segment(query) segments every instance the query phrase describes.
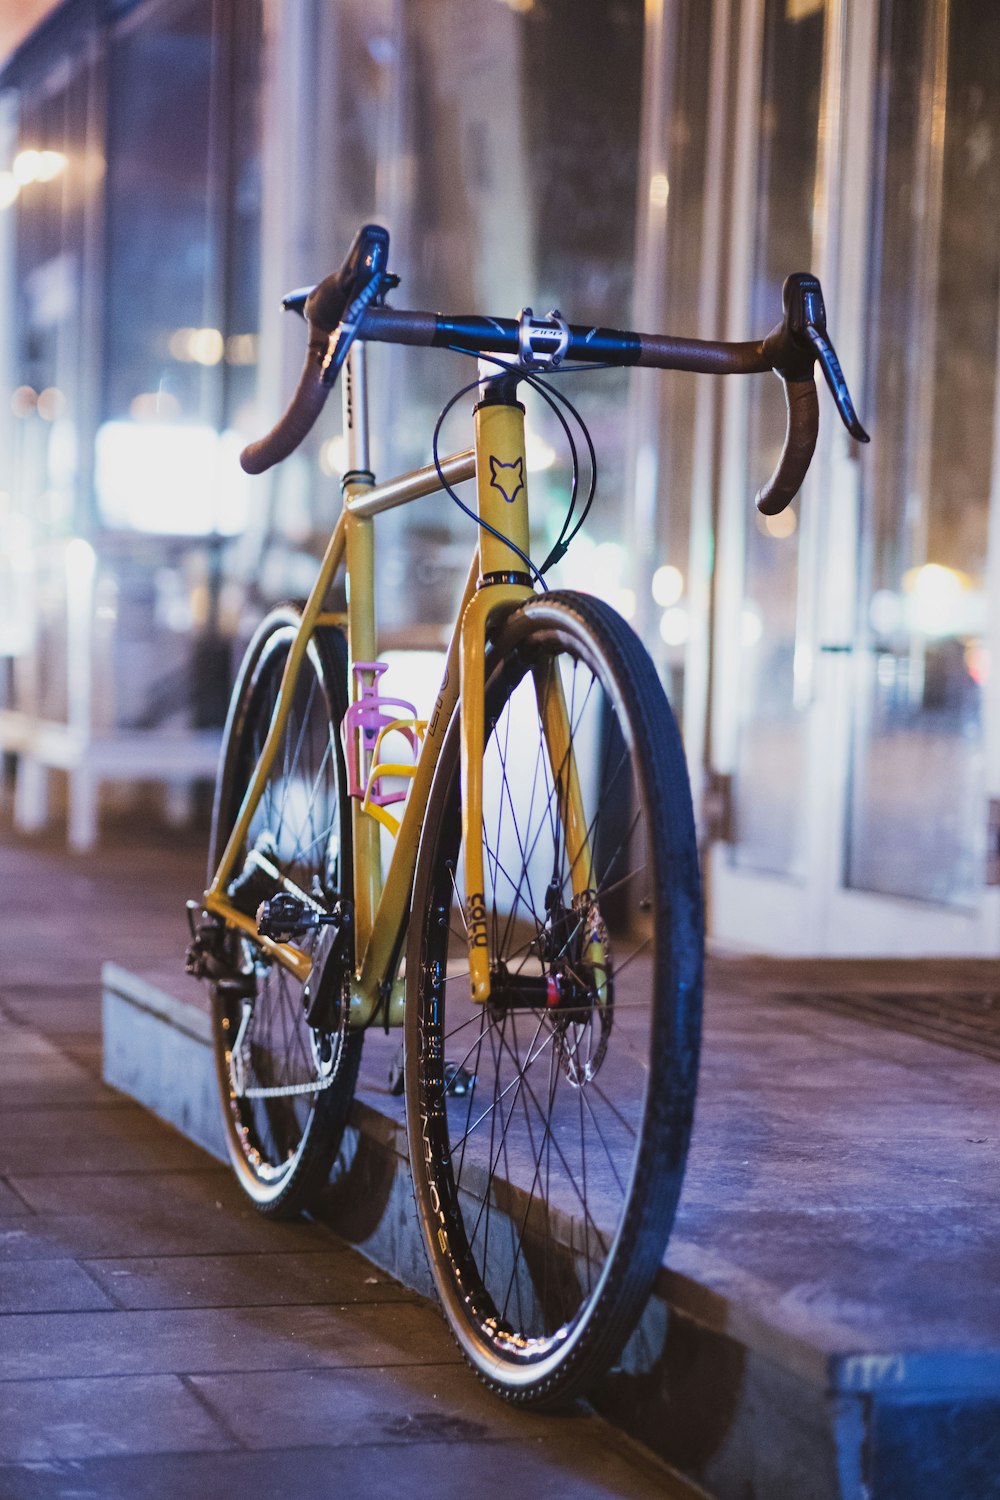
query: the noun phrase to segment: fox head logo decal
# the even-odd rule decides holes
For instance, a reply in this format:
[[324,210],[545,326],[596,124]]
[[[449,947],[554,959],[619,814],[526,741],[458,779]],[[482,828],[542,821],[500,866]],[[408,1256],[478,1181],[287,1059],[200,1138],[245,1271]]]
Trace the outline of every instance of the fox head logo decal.
[[512,503],[523,486],[523,457],[509,463],[502,462],[495,457],[490,456],[491,481],[489,486],[497,489],[507,503]]

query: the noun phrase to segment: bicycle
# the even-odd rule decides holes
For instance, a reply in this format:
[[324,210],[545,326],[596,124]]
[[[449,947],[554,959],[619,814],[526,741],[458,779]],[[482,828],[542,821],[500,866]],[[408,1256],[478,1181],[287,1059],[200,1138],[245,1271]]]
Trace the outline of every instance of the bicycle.
[[[637,364],[715,372],[778,370],[789,402],[785,449],[757,505],[774,514],[797,493],[816,444],[815,358],[819,357],[845,422],[865,441],[827,336],[820,284],[804,274],[785,282],[783,323],[757,343],[717,344],[572,326],[561,317],[447,317],[389,309],[388,233],[368,224],[335,274],[283,300],[309,322],[307,362],[291,404],[274,429],[242,454],[243,468],[257,474],[288,455],[309,431],[342,367],[348,460],[341,511],[306,604],[272,610],[251,639],[232,694],[215,797],[207,892],[190,906],[189,970],[212,981],[215,1048],[229,1154],[243,1188],[262,1213],[287,1215],[305,1207],[328,1179],[354,1092],[366,1028],[403,1026],[405,1108],[414,1196],[433,1279],[460,1349],[491,1389],[514,1401],[549,1404],[583,1391],[616,1359],[647,1298],[675,1216],[693,1119],[700,1035],[703,935],[695,825],[681,740],[652,662],[629,625],[599,598],[547,589],[531,557],[521,383],[573,366]],[[438,695],[429,720],[381,690],[374,615],[374,518],[387,509],[476,478],[478,536]],[[446,346],[481,359],[471,446],[427,467],[377,485],[369,466],[364,343]],[[346,611],[327,607],[341,565],[348,581]],[[384,881],[379,850],[383,827],[395,840]]]

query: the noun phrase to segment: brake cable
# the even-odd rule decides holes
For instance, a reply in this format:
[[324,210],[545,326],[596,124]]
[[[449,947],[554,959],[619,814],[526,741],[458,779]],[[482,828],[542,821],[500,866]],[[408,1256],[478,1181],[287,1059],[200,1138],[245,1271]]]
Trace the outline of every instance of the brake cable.
[[[462,501],[444,478],[439,456],[439,432],[448,413],[463,396],[489,382],[492,376],[481,376],[455,393],[442,410],[435,426],[433,441],[433,460],[442,486],[463,512],[508,546],[525,562],[543,590],[548,590],[543,575],[564,557],[586,520],[596,494],[597,478],[596,452],[588,427],[575,405],[562,393],[548,383],[548,378],[556,374],[580,373],[609,368],[607,364],[546,365],[546,378],[501,358],[481,351],[477,353],[457,346],[447,346],[454,352],[489,362],[506,374],[515,374],[545,400],[562,427],[570,452],[572,473],[569,503],[557,538],[539,568],[513,542],[480,517]],[[566,407],[578,426],[587,446],[591,474],[587,497],[581,513],[570,531],[579,491],[580,467],[578,449],[570,426],[556,402]]]

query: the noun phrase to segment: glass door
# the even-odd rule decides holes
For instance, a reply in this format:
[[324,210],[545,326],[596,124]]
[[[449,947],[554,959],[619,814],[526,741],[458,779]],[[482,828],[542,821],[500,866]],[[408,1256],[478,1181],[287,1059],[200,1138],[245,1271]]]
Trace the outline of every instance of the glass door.
[[914,945],[961,952],[997,951],[996,895],[986,888],[988,793],[997,778],[990,750],[991,656],[991,496],[996,490],[997,329],[1000,322],[1000,11],[972,0],[883,0],[879,15],[871,161],[872,230],[868,251],[866,404],[873,432],[872,454],[862,471],[856,628],[850,662],[850,716],[841,896],[831,909],[831,921],[869,943],[879,923],[903,951]]
[[[723,451],[718,512],[710,765],[728,791],[726,842],[713,846],[710,870],[711,921],[716,935],[737,944],[785,949],[805,944],[811,880],[810,811],[813,796],[810,757],[816,710],[812,573],[815,565],[817,508],[814,476],[786,513],[767,519],[754,510],[752,496],[775,466],[784,436],[785,407],[777,380],[727,380],[723,395]],[[823,0],[744,0],[736,29],[736,80],[729,135],[734,155],[727,245],[729,257],[727,338],[747,338],[773,326],[780,315],[782,280],[793,270],[825,270],[825,223],[820,213],[827,162],[823,134],[833,6]]]
[[988,797],[997,784],[996,621],[988,603],[997,566],[997,335],[1000,324],[1000,249],[995,231],[1000,185],[1000,12],[968,0],[883,0],[877,10],[834,0],[747,0],[757,36],[744,39],[739,74],[745,163],[734,172],[733,222],[754,224],[743,245],[732,235],[731,309],[743,330],[757,330],[786,270],[814,268],[823,278],[835,338],[874,440],[863,454],[838,427],[826,394],[821,394],[821,444],[802,496],[776,525],[755,517],[748,498],[778,451],[782,414],[763,381],[727,397],[717,593],[713,763],[731,787],[730,841],[714,846],[711,863],[712,926],[720,939],[791,953],[990,953],[1000,946],[997,894],[986,887]]

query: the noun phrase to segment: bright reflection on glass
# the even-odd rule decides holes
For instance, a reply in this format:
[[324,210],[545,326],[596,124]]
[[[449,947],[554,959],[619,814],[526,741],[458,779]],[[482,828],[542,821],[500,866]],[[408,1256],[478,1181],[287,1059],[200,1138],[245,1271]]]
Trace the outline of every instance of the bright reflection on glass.
[[541,435],[526,426],[525,433],[525,454],[528,471],[531,473],[544,471],[553,465],[557,456],[555,450]]
[[32,643],[33,540],[28,519],[10,508],[10,495],[0,491],[0,655],[13,658],[29,650]]
[[595,578],[616,584],[620,581],[625,562],[625,551],[621,544],[613,541],[607,541],[597,545],[593,552],[593,565]]
[[168,348],[171,356],[180,362],[195,363],[208,367],[216,365],[222,360],[225,348],[225,343],[221,332],[214,328],[179,328],[169,337]]
[[679,606],[675,606],[666,610],[660,620],[660,636],[668,646],[681,646],[688,640],[690,631],[690,624],[687,610]]
[[755,646],[761,641],[763,634],[763,621],[760,611],[755,605],[747,604],[743,609],[741,615],[741,643],[746,648],[751,648]]
[[257,363],[258,355],[258,335],[250,333],[230,335],[225,342],[225,358],[228,364],[235,366],[249,366]]
[[637,599],[634,589],[622,586],[610,590],[608,594],[608,601],[624,619],[631,621],[635,616],[637,605]]
[[927,563],[904,574],[902,582],[904,592],[907,597],[910,623],[915,630],[932,637],[941,637],[956,634],[960,627],[964,613],[965,597],[972,582],[965,573],[933,563]]
[[794,535],[797,529],[797,515],[792,509],[786,509],[775,516],[758,516],[758,526],[769,536],[776,539],[785,539]]
[[41,157],[41,153],[36,150],[21,150],[14,159],[12,166],[13,175],[20,186],[24,186],[36,180]]
[[347,438],[342,434],[334,437],[323,444],[319,453],[319,463],[321,471],[329,477],[341,476],[347,469]]
[[174,420],[181,415],[181,405],[176,396],[169,392],[161,390],[156,392],[143,393],[135,397],[129,405],[129,414],[133,421],[141,422]]
[[560,586],[566,585],[605,599],[627,619],[634,618],[637,606],[635,591],[625,582],[627,558],[625,549],[620,543],[611,541],[595,544],[584,532],[574,539],[571,549],[560,566],[559,574]]
[[66,399],[64,393],[56,387],[48,387],[41,392],[37,399],[37,407],[38,415],[47,422],[55,422],[63,415],[66,409]]
[[247,515],[247,491],[237,457],[243,442],[235,432],[218,433],[211,427],[193,424],[155,424],[111,421],[101,425],[96,438],[96,487],[102,518],[108,526],[151,533],[194,536],[215,533],[233,534],[244,527]]
[[669,182],[665,173],[657,172],[651,176],[649,186],[649,200],[652,206],[662,208],[666,206],[669,195]]
[[11,398],[11,409],[15,417],[23,419],[32,414],[36,409],[38,398],[36,391],[31,386],[23,385],[13,391]]
[[40,158],[36,172],[36,180],[42,182],[48,182],[61,174],[68,167],[68,158],[61,152],[53,150],[45,150],[40,153]]
[[876,635],[883,638],[891,636],[902,627],[904,615],[902,597],[891,589],[880,589],[873,594],[869,609],[869,617],[872,628]]
[[65,560],[67,575],[71,580],[78,582],[87,580],[96,565],[96,553],[90,543],[82,537],[74,537],[67,542],[65,552]]
[[680,569],[670,563],[655,569],[651,582],[652,595],[655,602],[662,607],[669,608],[678,602],[684,592],[684,576]]
[[979,687],[985,687],[989,680],[990,666],[990,655],[989,648],[981,641],[976,640],[968,643],[964,651],[964,661],[970,677]]
[[12,164],[12,174],[18,186],[26,186],[34,182],[49,182],[62,173],[68,165],[68,160],[64,153],[52,150],[24,149],[16,155]]

